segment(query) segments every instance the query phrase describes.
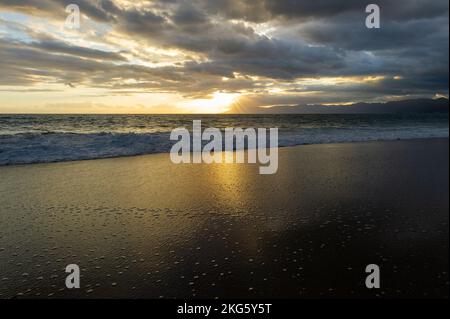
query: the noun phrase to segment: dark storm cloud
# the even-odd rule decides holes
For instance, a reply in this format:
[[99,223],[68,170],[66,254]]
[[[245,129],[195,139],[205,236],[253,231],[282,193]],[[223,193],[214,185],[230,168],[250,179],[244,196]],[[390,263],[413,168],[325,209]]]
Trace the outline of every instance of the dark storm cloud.
[[119,28],[125,32],[134,35],[144,35],[148,36],[161,35],[164,29],[170,29],[172,28],[165,17],[158,15],[151,11],[141,11],[132,9],[121,13],[121,16],[119,22]]
[[16,10],[35,15],[51,16],[57,19],[65,19],[66,16],[65,9],[69,4],[76,4],[81,8],[82,13],[96,20],[105,22],[113,20],[113,15],[120,12],[119,8],[110,0],[33,0],[3,0],[0,3],[0,9],[2,8],[12,10]]
[[58,53],[71,55],[85,58],[102,60],[123,61],[127,61],[120,53],[112,52],[107,52],[95,49],[88,48],[84,47],[75,46],[59,41],[47,39],[48,40],[44,40],[30,44],[29,47],[39,49],[49,53]]
[[[386,0],[372,1],[381,7],[381,29],[367,29],[364,24],[366,16],[365,7],[371,1],[351,0],[342,1],[328,0],[191,0],[142,1],[142,6],[124,6],[111,0],[52,1],[48,0],[5,0],[0,3],[0,9],[15,10],[34,15],[46,15],[62,21],[66,18],[65,6],[72,2],[78,4],[83,14],[110,27],[114,31],[126,38],[163,49],[176,49],[186,51],[202,58],[177,63],[176,67],[147,68],[135,65],[125,59],[123,52],[109,52],[75,46],[53,39],[39,38],[36,34],[33,42],[24,44],[3,42],[4,49],[0,53],[4,65],[2,82],[25,83],[36,81],[29,73],[57,81],[113,88],[154,90],[179,93],[192,96],[209,94],[215,90],[231,91],[258,90],[262,84],[249,78],[254,76],[281,82],[309,77],[346,76],[384,76],[383,80],[373,83],[294,88],[290,92],[323,91],[322,98],[335,96],[337,100],[360,98],[373,98],[377,96],[448,93],[448,0]],[[33,60],[34,67],[20,62],[27,58]],[[257,28],[261,27],[275,30],[268,35]],[[135,80],[133,84],[125,84],[126,80]],[[222,77],[230,78],[227,82],[222,82]]]
[[345,69],[345,52],[328,48],[310,47],[304,44],[298,44],[272,39],[262,38],[255,41],[245,43],[241,45],[235,45],[233,50],[229,50],[232,45],[224,46],[223,48],[219,45],[211,55],[213,61],[197,65],[194,69],[214,70],[219,69],[233,71],[246,74],[277,79],[293,79],[300,76],[308,77],[311,76],[336,74]]
[[203,12],[198,9],[192,5],[188,4],[184,4],[179,7],[175,11],[172,17],[173,22],[177,25],[196,25],[205,23],[209,21],[208,16]]
[[280,15],[292,18],[328,18],[345,13],[356,13],[360,15],[364,12],[367,5],[373,3],[379,5],[383,14],[387,18],[397,20],[405,20],[425,18],[431,18],[444,15],[448,10],[448,1],[444,0],[435,0],[431,1],[427,0],[381,0],[373,1],[351,0],[342,1],[328,0],[316,0],[312,1],[304,0],[291,0],[287,1],[271,0],[265,0],[266,9],[274,15]]
[[[87,84],[95,87],[104,85],[106,88],[114,80],[126,80],[130,79],[152,81],[159,83],[165,81],[176,81],[181,79],[179,69],[170,67],[164,68],[149,68],[136,65],[111,63],[123,61],[123,56],[95,50],[85,52],[83,48],[64,47],[62,43],[48,45],[44,42],[39,44],[34,43],[28,44],[7,42],[0,40],[0,58],[4,73],[0,79],[2,85],[8,85],[10,80],[16,83],[29,83],[41,81],[40,77],[45,77],[52,81],[63,83],[72,83]],[[41,50],[46,47],[51,47],[53,50]],[[81,52],[83,54],[73,55],[74,52]],[[62,51],[72,53],[61,55]],[[102,57],[101,61],[96,61],[98,57]],[[113,57],[118,57],[114,62]],[[87,55],[92,59],[86,59]]]
[[335,46],[350,50],[357,50],[376,51],[394,48],[413,48],[431,44],[438,45],[443,41],[448,41],[448,27],[446,30],[445,25],[449,19],[445,17],[441,17],[429,20],[414,20],[401,22],[386,20],[382,22],[382,28],[375,30],[355,26],[355,20],[363,24],[364,20],[355,18],[354,16],[346,16],[329,21],[312,21],[304,24],[299,31],[300,35],[312,43]]

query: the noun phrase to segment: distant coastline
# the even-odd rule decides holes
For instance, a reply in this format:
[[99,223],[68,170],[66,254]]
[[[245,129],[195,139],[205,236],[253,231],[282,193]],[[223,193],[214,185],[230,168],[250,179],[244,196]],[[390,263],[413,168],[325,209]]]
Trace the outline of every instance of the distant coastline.
[[439,98],[437,99],[411,99],[395,101],[391,101],[382,103],[371,103],[361,102],[343,105],[338,104],[334,105],[276,105],[268,107],[249,107],[239,110],[233,109],[226,113],[231,114],[313,114],[381,114],[404,113],[449,113],[449,100],[446,98]]

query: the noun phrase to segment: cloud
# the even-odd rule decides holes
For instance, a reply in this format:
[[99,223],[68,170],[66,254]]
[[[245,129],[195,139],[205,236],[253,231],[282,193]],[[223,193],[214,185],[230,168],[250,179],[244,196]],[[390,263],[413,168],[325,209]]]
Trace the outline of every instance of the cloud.
[[[2,69],[1,85],[36,86],[40,84],[62,83],[77,87],[81,86],[105,88],[113,91],[168,92],[191,98],[205,97],[217,91],[242,93],[261,104],[272,103],[274,89],[281,91],[276,98],[294,103],[301,101],[324,102],[387,99],[393,96],[432,96],[437,93],[448,94],[448,2],[441,0],[430,1],[416,0],[378,1],[381,11],[381,29],[368,29],[364,26],[366,1],[356,0],[339,1],[323,0],[252,0],[167,0],[155,1],[99,0],[93,1],[81,0],[76,2],[82,11],[84,28],[77,38],[43,26],[35,31],[27,19],[14,19],[16,31],[7,16],[0,16],[0,35],[3,26],[7,36],[0,39],[0,62]],[[0,3],[0,12],[16,12],[60,26],[66,18],[65,7],[73,1],[27,0],[5,0]],[[302,79],[340,77],[344,78],[378,76],[381,80],[372,83],[346,81],[330,84],[324,81],[309,85],[302,85]],[[16,34],[18,29],[23,34],[15,37],[6,33]]]

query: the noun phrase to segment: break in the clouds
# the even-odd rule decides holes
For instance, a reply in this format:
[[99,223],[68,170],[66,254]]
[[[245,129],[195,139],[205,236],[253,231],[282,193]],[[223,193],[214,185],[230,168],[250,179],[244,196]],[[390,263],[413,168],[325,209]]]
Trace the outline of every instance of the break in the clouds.
[[[381,29],[366,29],[365,24],[367,1],[303,0],[171,0],[149,1],[103,0],[1,0],[0,5],[0,112],[46,112],[72,110],[83,112],[219,112],[232,108],[237,111],[256,106],[311,104],[343,104],[361,101],[371,102],[416,97],[448,96],[448,59],[449,37],[448,0],[380,0],[376,2],[381,8]],[[65,27],[66,5],[78,4],[82,15],[80,29],[72,30]]]

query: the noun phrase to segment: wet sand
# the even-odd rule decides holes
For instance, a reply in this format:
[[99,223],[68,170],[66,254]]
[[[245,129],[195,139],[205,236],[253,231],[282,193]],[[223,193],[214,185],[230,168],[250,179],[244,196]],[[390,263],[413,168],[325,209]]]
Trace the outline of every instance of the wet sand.
[[[86,298],[244,298],[391,297],[448,297],[449,233],[448,216],[448,139],[313,145],[279,149],[279,169],[277,175],[258,175],[258,165],[207,164],[173,165],[166,154],[76,162],[0,167],[0,298]],[[74,263],[81,267],[81,289],[65,289],[65,266]],[[381,267],[381,288],[370,290],[365,287],[365,266],[374,263]]]

